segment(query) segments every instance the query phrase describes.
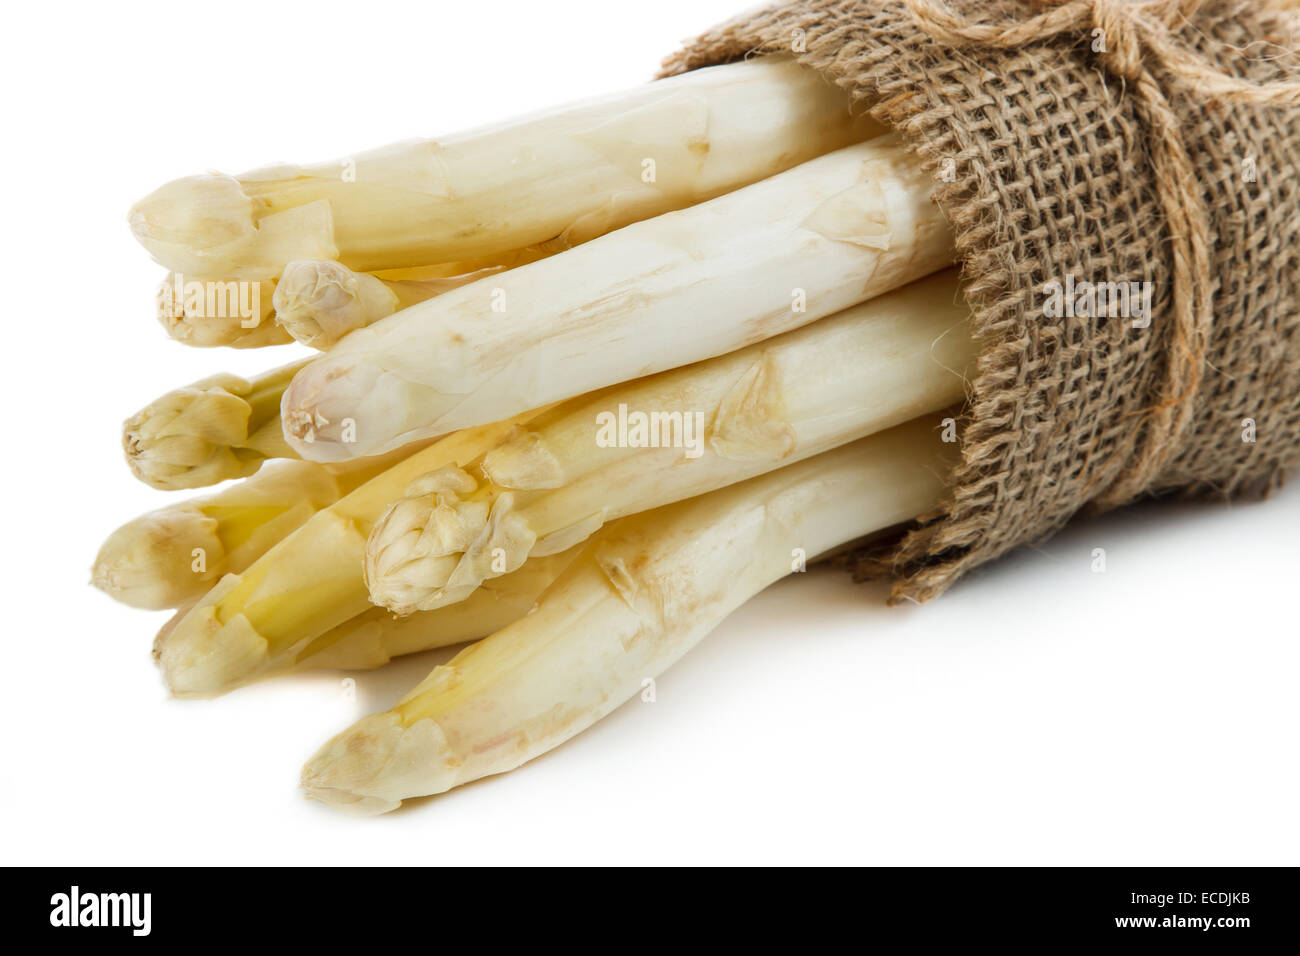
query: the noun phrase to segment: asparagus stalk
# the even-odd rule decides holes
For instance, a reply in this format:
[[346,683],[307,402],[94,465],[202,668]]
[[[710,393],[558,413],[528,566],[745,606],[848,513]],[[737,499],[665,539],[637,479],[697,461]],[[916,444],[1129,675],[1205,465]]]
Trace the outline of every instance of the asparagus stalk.
[[844,92],[788,60],[767,59],[700,70],[632,90],[449,138],[400,143],[339,161],[303,167],[282,166],[234,177],[211,173],[171,182],[136,204],[129,217],[134,235],[161,264],[185,274],[219,274],[245,279],[269,279],[293,258],[337,259],[353,269],[375,271],[500,253],[556,238],[567,245],[734,189],[879,131],[870,121],[852,118]]
[[157,658],[166,682],[175,694],[186,696],[216,695],[278,668],[321,635],[371,608],[361,572],[364,544],[372,523],[417,475],[448,465],[461,465],[474,460],[524,418],[454,433],[402,460],[311,517],[239,574],[228,574],[172,627],[157,646]]
[[625,519],[602,530],[542,596],[533,612],[468,648],[434,671],[393,709],[365,718],[325,744],[302,768],[302,785],[309,797],[346,810],[372,814],[392,810],[405,799],[442,792],[483,776],[509,771],[579,733],[640,691],[644,679],[654,678],[697,643],[741,603],[810,558],[853,539],[913,517],[934,505],[942,492],[946,448],[929,420],[919,420],[707,495]]
[[514,572],[489,582],[465,601],[433,611],[397,616],[382,608],[373,607],[309,642],[286,663],[287,669],[367,669],[381,666],[397,656],[464,643],[487,635],[528,614],[540,595],[578,555],[577,548],[531,560]]
[[[492,633],[528,613],[544,590],[564,571],[581,549],[576,549],[532,560],[515,572],[487,583],[466,601],[437,610],[401,617],[373,606],[314,638],[294,654],[279,661],[275,668],[258,673],[259,679],[291,672],[325,669],[376,669],[398,656],[465,643]],[[164,644],[188,611],[180,611],[167,622],[157,635],[154,646],[155,658],[160,657]]]
[[530,557],[572,547],[611,520],[723,487],[952,404],[964,395],[964,369],[974,357],[954,272],[932,276],[808,326],[736,352],[566,402],[517,429],[468,467],[445,467],[417,479],[374,525],[366,548],[365,571],[372,601],[401,614],[440,607],[466,598],[486,579],[515,570]]
[[340,466],[326,466],[300,461],[274,461],[250,477],[219,492],[149,512],[116,529],[101,547],[92,569],[92,584],[123,604],[146,609],[178,608],[195,602],[226,573],[239,573],[314,514],[414,451],[403,448],[397,452]]
[[372,324],[380,319],[445,292],[501,271],[501,266],[489,266],[455,276],[417,280],[388,280],[366,273],[355,272],[340,263],[328,260],[297,260],[286,265],[273,294],[275,321],[288,336],[302,344],[321,350],[330,348],[349,332]]
[[420,281],[428,279],[448,279],[485,269],[492,268],[502,271],[520,266],[560,251],[558,244],[554,240],[514,250],[507,253],[413,267],[379,270],[372,273],[383,279],[405,281]]
[[[157,318],[171,338],[191,347],[213,347],[254,348],[290,343],[292,339],[288,332],[275,324],[273,302],[276,283],[270,280],[249,284],[256,287],[242,299],[250,308],[248,317],[228,304],[240,301],[237,280],[209,279],[188,280],[173,273],[168,275],[159,288],[157,299]],[[221,294],[221,307],[213,308],[206,295],[201,294],[204,289],[225,289]],[[185,293],[186,283],[195,283],[200,295],[190,296]]]
[[279,413],[282,395],[294,374],[308,364],[305,359],[247,380],[230,374],[220,374],[167,393],[127,420],[123,427],[123,445],[129,467],[137,478],[153,487],[168,490],[200,487],[254,474],[267,458],[298,458],[296,452],[284,441]]
[[354,332],[295,376],[281,406],[286,438],[304,459],[334,461],[390,449],[414,439],[501,418],[615,383],[719,355],[801,326],[950,265],[954,255],[952,231],[931,199],[929,181],[895,135],[841,150],[710,202],[634,225],[558,255],[464,286]]

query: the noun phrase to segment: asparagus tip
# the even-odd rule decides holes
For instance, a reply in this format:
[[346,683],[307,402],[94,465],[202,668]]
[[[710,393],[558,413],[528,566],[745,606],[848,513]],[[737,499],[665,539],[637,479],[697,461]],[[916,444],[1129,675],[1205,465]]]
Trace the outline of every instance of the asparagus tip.
[[297,341],[310,347],[324,349],[331,347],[350,331],[364,326],[396,309],[396,297],[378,280],[371,276],[357,273],[332,260],[295,260],[286,265],[276,286],[273,299],[277,323]]
[[189,593],[198,573],[194,570],[195,550],[202,551],[205,565],[218,566],[224,557],[224,547],[216,532],[217,522],[197,509],[168,508],[143,515],[117,528],[101,546],[92,567],[91,584],[119,602],[142,609],[157,610],[172,608]]
[[326,354],[298,372],[285,390],[281,404],[281,417],[284,437],[296,453],[306,460],[327,463],[339,462],[380,453],[389,449],[371,447],[366,428],[354,418],[356,410],[374,386],[373,368],[368,365],[358,365]]
[[166,394],[126,421],[123,427],[123,447],[128,465],[137,478],[155,488],[170,490],[200,487],[251,474],[260,466],[260,457],[236,454],[235,447],[247,441],[251,409],[247,402],[231,391],[248,390],[249,384],[232,376],[219,377]]
[[[201,697],[217,695],[240,685],[264,669],[269,661],[268,644],[241,613],[221,622],[211,602],[197,607],[176,622],[175,626],[160,634],[155,647],[155,655],[167,688],[177,697]],[[223,587],[224,582],[209,595],[208,602]],[[238,579],[231,574],[224,581],[232,583]]]
[[130,210],[128,220],[133,235],[159,262],[185,264],[195,273],[205,274],[213,272],[200,267],[206,258],[219,256],[225,248],[247,239],[256,231],[254,204],[237,180],[224,174],[211,172],[171,181],[137,202]]
[[490,500],[470,474],[452,464],[417,478],[406,490],[404,497],[393,503],[375,525],[368,540],[363,571],[373,602],[399,614],[433,609],[463,599],[488,578],[512,571],[524,562],[537,538],[513,510],[514,497],[508,492]]
[[440,726],[431,718],[423,718],[406,727],[397,713],[391,711],[366,717],[326,743],[304,765],[301,775],[301,786],[307,797],[341,810],[364,815],[375,815],[396,809],[408,797],[441,793],[454,786],[460,763],[455,757]]

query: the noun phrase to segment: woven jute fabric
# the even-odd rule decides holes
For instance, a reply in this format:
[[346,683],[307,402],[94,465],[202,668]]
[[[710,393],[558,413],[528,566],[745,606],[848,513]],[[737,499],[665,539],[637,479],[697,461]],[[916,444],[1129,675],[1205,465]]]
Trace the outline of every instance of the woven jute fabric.
[[[1300,99],[1242,103],[1238,81],[1275,86],[1296,80],[1297,19],[1259,0],[1169,3],[1156,31],[1129,17],[1153,9],[1119,0],[1059,4],[1013,0],[951,2],[936,8],[964,25],[958,40],[918,15],[920,0],[797,0],[738,17],[690,42],[663,65],[665,75],[761,54],[789,54],[846,90],[854,103],[897,128],[936,180],[935,198],[953,225],[980,356],[969,382],[960,460],[943,504],[884,550],[862,549],[845,560],[858,576],[894,575],[893,599],[928,600],[973,568],[1018,546],[1047,538],[1079,512],[1097,512],[1153,494],[1224,498],[1266,495],[1300,458]],[[1053,315],[1051,283],[1151,283],[1149,323],[1113,307],[1101,315]],[[1039,29],[1045,11],[1070,21],[1064,30]],[[1199,257],[1192,239],[1199,215],[1203,224]]]

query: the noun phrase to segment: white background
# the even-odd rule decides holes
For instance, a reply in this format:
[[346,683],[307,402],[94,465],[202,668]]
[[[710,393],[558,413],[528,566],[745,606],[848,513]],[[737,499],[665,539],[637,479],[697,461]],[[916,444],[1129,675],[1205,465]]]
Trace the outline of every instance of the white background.
[[[120,522],[167,499],[130,478],[119,451],[120,420],[165,390],[221,370],[247,374],[288,360],[279,355],[189,350],[168,340],[152,319],[152,293],[162,272],[131,239],[124,220],[129,203],[170,178],[211,168],[234,172],[276,161],[313,161],[416,135],[435,135],[644,81],[679,40],[734,13],[743,0],[656,0],[652,3],[90,3],[74,11],[27,3],[6,11],[4,286],[5,519],[0,854],[7,863],[76,864],[730,862],[1248,864],[1300,862],[1296,764],[1300,487],[1257,506],[1152,505],[1084,523],[971,577],[933,605],[886,609],[882,592],[820,569],[784,582],[752,601],[659,682],[657,703],[632,702],[577,739],[523,769],[377,819],[346,818],[299,797],[297,768],[321,741],[367,712],[390,705],[432,665],[428,655],[361,677],[356,701],[344,699],[338,674],[284,680],[204,703],[169,701],[148,658],[152,634],[166,616],[121,608],[86,584],[98,542]],[[1107,572],[1091,572],[1092,548],[1107,549]]]

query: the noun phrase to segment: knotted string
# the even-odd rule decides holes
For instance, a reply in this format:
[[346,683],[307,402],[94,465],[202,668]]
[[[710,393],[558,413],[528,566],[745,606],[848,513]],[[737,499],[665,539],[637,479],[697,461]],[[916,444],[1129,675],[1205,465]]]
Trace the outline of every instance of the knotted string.
[[1170,29],[1193,16],[1204,0],[1030,0],[1044,11],[1017,22],[994,24],[973,22],[956,13],[942,0],[902,0],[915,21],[930,36],[944,45],[1013,49],[1063,34],[1102,31],[1103,50],[1098,51],[1102,66],[1132,89],[1137,115],[1146,132],[1158,203],[1164,211],[1172,240],[1173,324],[1167,369],[1154,404],[1142,414],[1149,426],[1143,442],[1115,483],[1096,500],[1102,507],[1124,503],[1149,487],[1191,423],[1195,396],[1202,377],[1213,315],[1207,212],[1180,126],[1157,77],[1159,71],[1174,79],[1185,91],[1208,100],[1271,106],[1300,105],[1300,82],[1257,84],[1228,75],[1175,41]]

